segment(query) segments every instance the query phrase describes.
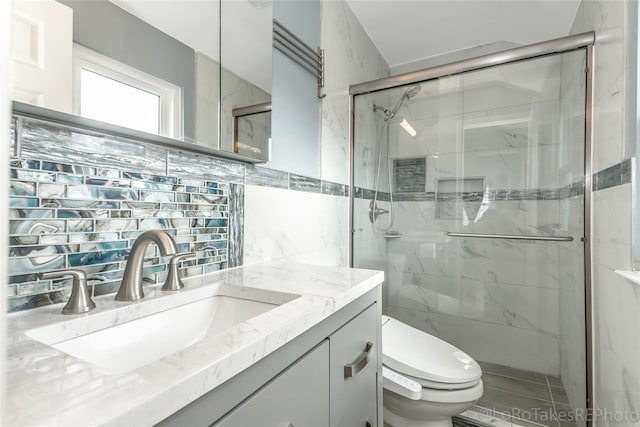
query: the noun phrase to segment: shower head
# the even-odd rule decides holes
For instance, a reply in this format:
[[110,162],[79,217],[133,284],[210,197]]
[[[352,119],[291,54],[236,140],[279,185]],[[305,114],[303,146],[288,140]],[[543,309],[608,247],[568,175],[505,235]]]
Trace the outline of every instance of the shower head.
[[397,112],[401,107],[405,101],[410,99],[417,95],[421,90],[421,85],[415,85],[410,87],[404,91],[401,97],[391,111],[387,116],[387,120],[393,118]]
[[416,85],[409,88],[404,92],[404,96],[408,99],[409,99],[417,95],[421,90],[421,86],[420,85]]
[[384,115],[384,121],[388,121],[394,117],[405,101],[410,99],[417,95],[421,90],[421,85],[415,85],[405,90],[400,98],[392,110],[390,110],[382,106],[373,103],[373,112],[382,111]]

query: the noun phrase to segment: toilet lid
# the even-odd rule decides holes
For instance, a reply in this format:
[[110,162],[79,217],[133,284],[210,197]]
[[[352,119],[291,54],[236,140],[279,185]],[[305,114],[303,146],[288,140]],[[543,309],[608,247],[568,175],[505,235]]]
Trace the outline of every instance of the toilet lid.
[[382,341],[383,363],[390,368],[410,376],[436,382],[448,384],[456,384],[473,382],[479,380],[482,373],[480,367],[470,356],[448,343],[440,339],[387,316],[382,316]]

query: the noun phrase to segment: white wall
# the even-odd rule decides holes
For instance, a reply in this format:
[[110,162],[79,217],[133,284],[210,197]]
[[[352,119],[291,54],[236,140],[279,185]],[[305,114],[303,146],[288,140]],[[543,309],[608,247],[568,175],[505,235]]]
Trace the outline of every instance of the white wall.
[[[348,198],[344,197],[247,185],[245,192],[245,233],[244,264],[277,260],[294,260],[317,264],[348,265]],[[352,84],[388,76],[389,68],[345,2],[329,0],[322,3],[321,45],[326,55],[326,74],[324,91],[327,95],[322,102],[321,179],[344,184],[349,184],[349,101],[348,88]]]
[[506,50],[512,48],[522,46],[519,44],[503,40],[481,45],[455,51],[427,58],[422,59],[405,64],[395,66],[391,68],[391,74],[395,75],[419,70],[446,64],[453,62],[476,57]]
[[322,130],[321,169],[322,179],[347,184],[349,183],[349,101],[348,90],[350,85],[366,81],[385,77],[389,75],[389,67],[369,38],[345,1],[322,0],[322,26],[321,45],[325,49],[326,61],[326,74],[324,91],[327,95],[322,104]]
[[[627,184],[593,192],[592,208],[593,356],[595,408],[619,414],[640,413],[640,297],[640,287],[613,273],[617,269],[630,270],[631,246],[631,185]],[[628,1],[582,1],[571,32],[576,33],[591,30],[596,30],[596,42],[594,52],[593,160],[594,172],[600,171],[625,159],[631,151],[633,140],[625,141],[625,103],[632,95],[628,89],[628,79],[636,79],[627,73],[626,52],[635,46],[630,37],[635,36],[636,20],[631,12],[635,9]],[[595,426],[637,426],[639,422],[629,419],[617,421],[608,417],[601,417],[595,421]]]
[[245,189],[244,248],[244,264],[253,264],[263,262],[288,260],[312,264],[327,265],[348,265],[348,198],[321,194],[247,185]]

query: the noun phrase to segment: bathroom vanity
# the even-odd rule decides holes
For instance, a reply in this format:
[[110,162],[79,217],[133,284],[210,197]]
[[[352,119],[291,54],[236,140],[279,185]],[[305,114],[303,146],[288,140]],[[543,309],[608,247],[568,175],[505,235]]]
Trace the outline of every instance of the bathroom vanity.
[[[9,388],[8,421],[10,425],[135,425],[297,426],[381,426],[380,331],[382,272],[284,263],[235,268],[184,280],[187,288],[175,294],[148,288],[144,301],[132,304],[112,300],[113,296],[96,298],[97,309],[87,315],[62,316],[58,305],[9,316]],[[156,324],[161,324],[158,343],[152,331]],[[217,314],[207,317],[214,300]],[[110,333],[122,339],[109,340]],[[103,348],[92,354],[92,346]],[[226,306],[234,308],[225,315]]]

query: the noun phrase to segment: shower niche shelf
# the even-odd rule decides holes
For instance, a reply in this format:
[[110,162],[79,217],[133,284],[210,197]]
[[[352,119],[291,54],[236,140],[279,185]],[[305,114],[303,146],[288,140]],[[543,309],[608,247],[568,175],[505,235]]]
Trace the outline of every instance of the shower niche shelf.
[[443,178],[437,179],[436,185],[435,206],[436,219],[460,219],[465,218],[479,220],[478,215],[484,197],[485,181],[485,177],[466,177],[464,178]]

